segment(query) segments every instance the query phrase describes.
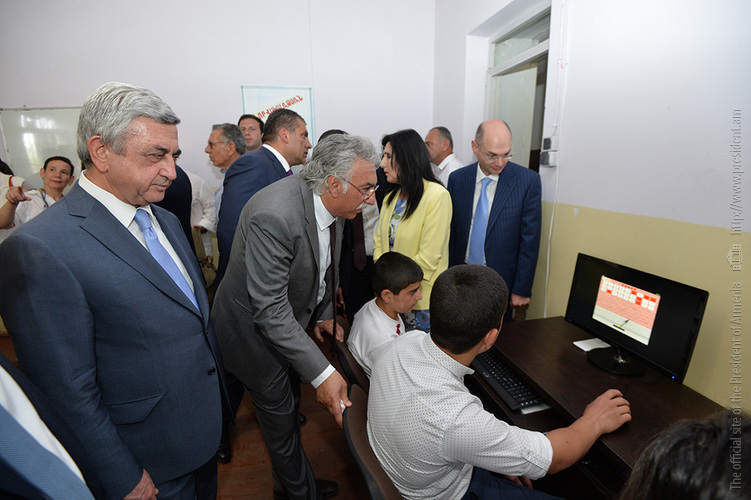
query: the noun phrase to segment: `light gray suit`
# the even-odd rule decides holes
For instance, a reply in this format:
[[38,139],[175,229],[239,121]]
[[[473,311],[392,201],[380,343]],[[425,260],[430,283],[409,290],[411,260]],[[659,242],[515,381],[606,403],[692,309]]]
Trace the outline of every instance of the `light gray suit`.
[[[300,176],[292,176],[270,185],[254,195],[242,211],[234,238],[226,274],[217,292],[212,313],[226,370],[241,380],[251,395],[262,432],[272,458],[275,480],[280,481],[292,498],[309,497],[315,493],[313,473],[300,444],[297,411],[299,400],[299,384],[295,371],[306,384],[322,373],[330,363],[304,329],[312,321],[332,318],[330,275],[328,269],[326,292],[320,304],[316,301],[318,293],[319,259],[318,229],[316,224],[313,195]],[[337,219],[336,258],[338,264],[342,221]]]

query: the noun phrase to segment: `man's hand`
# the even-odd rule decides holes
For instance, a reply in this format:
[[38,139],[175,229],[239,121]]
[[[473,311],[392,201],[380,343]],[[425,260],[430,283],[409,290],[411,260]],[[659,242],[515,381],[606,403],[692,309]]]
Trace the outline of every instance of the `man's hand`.
[[347,383],[336,370],[316,389],[316,395],[318,403],[326,409],[329,413],[333,415],[338,425],[342,428],[342,403],[349,408],[352,404],[347,395]]
[[336,329],[334,333],[334,324],[333,320],[325,320],[317,323],[313,329],[312,333],[316,339],[320,342],[324,342],[323,333],[326,333],[330,335],[335,336],[336,340],[343,342],[344,340],[344,331],[342,327],[337,322],[335,327]]
[[8,190],[6,194],[6,200],[13,205],[16,205],[21,202],[32,200],[27,196],[26,196],[21,186],[14,186]]
[[582,418],[591,418],[599,428],[600,434],[604,434],[612,432],[631,419],[630,405],[619,390],[614,389],[610,389],[591,402],[585,409]]
[[336,301],[337,307],[343,309],[345,313],[346,311],[346,306],[343,294],[343,290],[342,287],[338,287],[336,293]]
[[194,225],[193,228],[195,228],[199,229],[199,232],[202,233],[202,234],[207,232],[207,229],[200,225]]
[[156,500],[159,491],[155,486],[150,476],[146,470],[144,470],[141,480],[129,494],[122,499],[125,500]]
[[522,307],[530,303],[531,297],[524,297],[511,293],[510,302],[512,308]]

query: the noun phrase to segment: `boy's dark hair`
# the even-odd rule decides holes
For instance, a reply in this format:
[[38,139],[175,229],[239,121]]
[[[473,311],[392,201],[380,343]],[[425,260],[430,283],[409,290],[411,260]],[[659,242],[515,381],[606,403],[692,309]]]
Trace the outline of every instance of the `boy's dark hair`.
[[411,284],[421,281],[423,278],[423,272],[419,265],[412,259],[402,254],[391,251],[383,254],[374,264],[372,282],[375,294],[379,297],[383,290],[388,290],[395,294],[399,294],[400,292]]
[[478,344],[491,329],[499,328],[505,311],[508,298],[508,289],[502,277],[493,269],[479,265],[458,265],[448,269],[436,279],[430,296],[431,337],[435,344],[454,354],[463,354]]
[[740,474],[740,469],[735,469],[734,464],[744,464],[742,469],[748,471],[748,464],[751,459],[751,418],[743,413],[735,414],[731,409],[704,419],[679,421],[664,431],[647,447],[638,460],[629,479],[618,498],[622,500],[663,499],[699,499],[724,500],[751,498],[751,482],[747,473]]
[[71,176],[75,175],[75,168],[71,160],[66,157],[62,156],[53,156],[46,159],[42,168],[45,171],[48,165],[52,161],[61,161],[68,164],[71,168]]

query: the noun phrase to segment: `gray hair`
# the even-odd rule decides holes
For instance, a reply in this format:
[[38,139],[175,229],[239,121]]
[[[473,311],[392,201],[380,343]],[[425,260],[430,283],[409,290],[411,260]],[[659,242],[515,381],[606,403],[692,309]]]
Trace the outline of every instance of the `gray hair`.
[[[380,161],[375,147],[371,140],[361,136],[335,134],[327,137],[319,142],[313,150],[311,156],[300,173],[305,181],[309,189],[320,195],[326,192],[328,178],[332,176],[343,181],[349,181],[351,177],[351,171],[356,161],[362,159],[376,166]],[[346,192],[350,184],[344,183],[343,191]]]
[[237,153],[241,155],[246,152],[246,143],[244,135],[239,126],[229,123],[224,123],[222,124],[216,124],[212,126],[212,130],[221,130],[224,137],[225,141],[234,143]]
[[453,150],[454,145],[452,136],[450,130],[443,126],[437,126],[430,130],[436,130],[441,138],[449,141],[450,145],[450,148]]
[[143,116],[164,124],[177,125],[181,121],[169,106],[160,98],[150,90],[118,82],[110,82],[101,86],[90,95],[83,104],[80,114],[77,131],[77,151],[84,170],[93,164],[86,144],[91,137],[100,136],[103,143],[110,146],[116,154],[121,154],[129,135],[129,127],[133,120]]

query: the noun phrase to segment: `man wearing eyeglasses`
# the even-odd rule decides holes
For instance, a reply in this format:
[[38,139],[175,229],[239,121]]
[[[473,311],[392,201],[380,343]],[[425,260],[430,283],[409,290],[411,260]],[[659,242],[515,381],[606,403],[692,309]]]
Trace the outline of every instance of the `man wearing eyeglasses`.
[[453,210],[449,248],[449,266],[467,263],[486,265],[499,273],[510,287],[509,307],[503,321],[510,321],[512,316],[509,310],[529,304],[540,244],[541,216],[541,184],[539,174],[511,161],[512,134],[507,124],[501,120],[489,120],[479,125],[471,147],[478,161],[451,174],[447,186],[452,198]]
[[[213,165],[218,168],[223,176],[228,168],[242,155],[246,152],[246,147],[245,138],[239,127],[231,123],[213,124],[212,129],[205,151]],[[216,214],[218,219],[223,193],[223,184],[217,188],[215,195]]]
[[219,338],[226,370],[242,382],[252,399],[255,413],[272,461],[274,499],[319,499],[334,496],[339,490],[335,483],[315,479],[311,466],[302,448],[297,412],[300,398],[299,382],[310,383],[315,389],[318,402],[330,412],[341,427],[343,408],[350,405],[347,395],[347,384],[305,331],[309,324],[316,339],[323,341],[323,331],[343,340],[343,330],[333,323],[333,301],[341,242],[343,219],[353,219],[365,206],[375,204],[377,152],[371,141],[361,136],[335,135],[319,142],[301,173],[276,182],[258,192],[244,207],[240,216],[225,277],[217,292],[211,315]]

